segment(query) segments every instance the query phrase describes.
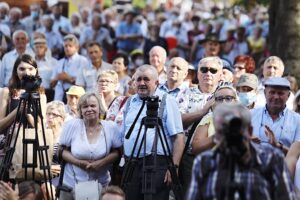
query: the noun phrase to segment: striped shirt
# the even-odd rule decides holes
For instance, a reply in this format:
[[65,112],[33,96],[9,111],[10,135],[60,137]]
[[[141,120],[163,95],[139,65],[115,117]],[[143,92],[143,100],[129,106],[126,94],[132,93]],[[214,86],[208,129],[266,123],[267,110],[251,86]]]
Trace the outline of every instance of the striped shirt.
[[[277,149],[267,146],[258,146],[251,143],[250,148],[252,157],[249,163],[245,165],[235,162],[234,173],[234,181],[239,187],[239,191],[242,191],[245,197],[243,198],[232,198],[235,199],[241,199],[250,200],[255,199],[274,200],[279,199],[288,200],[297,199],[290,176],[284,161],[284,155]],[[226,190],[230,184],[230,171],[228,167],[225,163],[228,163],[228,157],[224,157],[221,153],[214,151],[208,151],[197,156],[194,162],[192,174],[192,178],[187,200],[216,199],[224,199]]]

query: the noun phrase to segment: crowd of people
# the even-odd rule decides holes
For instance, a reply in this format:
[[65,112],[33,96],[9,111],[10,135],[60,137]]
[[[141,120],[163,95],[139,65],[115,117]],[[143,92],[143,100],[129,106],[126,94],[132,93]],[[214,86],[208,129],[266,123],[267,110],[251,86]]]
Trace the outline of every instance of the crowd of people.
[[[19,170],[13,163],[7,180],[0,182],[0,199],[49,199],[48,186],[60,189],[52,191],[61,199],[73,199],[97,197],[105,199],[191,199],[289,199],[300,199],[300,94],[295,77],[285,74],[285,66],[280,57],[270,54],[268,48],[268,17],[265,9],[258,7],[247,13],[238,6],[228,10],[212,8],[208,18],[200,8],[196,6],[183,13],[179,5],[168,8],[163,4],[155,10],[149,4],[142,8],[125,7],[121,9],[113,7],[104,8],[98,2],[91,8],[83,6],[69,18],[63,16],[62,4],[57,1],[48,1],[46,10],[38,4],[30,4],[30,16],[22,16],[22,9],[15,7],[10,8],[6,2],[0,2],[0,161],[5,157],[10,135],[14,126],[32,129],[43,124],[51,138],[51,170],[50,185],[40,180],[19,182]],[[36,110],[20,104],[20,100],[28,91],[24,81],[28,76],[42,82],[30,92],[38,93],[42,116],[36,117]],[[159,118],[155,122],[158,128],[151,127],[149,117]],[[150,111],[157,104],[156,112]],[[160,100],[153,103],[156,95]]]

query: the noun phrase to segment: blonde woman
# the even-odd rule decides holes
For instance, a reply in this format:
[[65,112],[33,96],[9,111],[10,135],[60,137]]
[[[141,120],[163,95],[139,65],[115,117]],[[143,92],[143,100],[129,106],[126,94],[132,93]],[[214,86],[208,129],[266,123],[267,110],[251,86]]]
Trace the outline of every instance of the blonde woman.
[[115,91],[116,88],[118,83],[118,75],[115,71],[111,70],[105,70],[98,75],[97,80],[98,92],[105,111],[105,116],[103,117],[107,120],[115,121],[119,126],[122,122],[122,118],[123,118],[121,113],[123,106],[128,98],[125,96],[119,96]]

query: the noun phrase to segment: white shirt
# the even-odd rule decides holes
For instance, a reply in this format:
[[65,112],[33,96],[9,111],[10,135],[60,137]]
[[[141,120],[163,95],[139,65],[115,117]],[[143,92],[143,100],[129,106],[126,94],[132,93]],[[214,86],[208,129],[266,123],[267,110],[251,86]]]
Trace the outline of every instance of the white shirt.
[[[54,70],[52,74],[51,80],[55,79],[58,74],[64,72],[66,72],[69,76],[77,78],[82,67],[88,65],[88,60],[84,57],[80,55],[77,53],[74,54],[74,55],[69,58],[61,58],[63,59],[59,60],[58,65]],[[71,84],[66,82],[58,81],[55,87],[55,95],[54,99],[62,101],[63,99],[64,93],[73,85]]]
[[56,19],[53,14],[51,16],[54,20],[53,28],[52,28],[54,32],[60,33],[59,30],[60,27],[64,32],[71,33],[72,29],[72,27],[69,19],[61,15],[59,18],[60,19]]
[[[4,55],[2,59],[2,65],[0,69],[0,87],[7,87],[12,74],[13,67],[15,62],[19,55],[15,49],[5,54]],[[34,56],[34,54],[31,48],[27,48],[24,54],[28,54],[32,56]]]
[[112,65],[104,61],[102,61],[101,67],[98,69],[95,68],[89,60],[89,64],[85,66],[82,67],[78,76],[76,80],[76,85],[82,86],[85,88],[86,92],[95,92],[95,91],[97,87],[97,77],[99,73],[105,70],[110,70],[112,69]]
[[[87,138],[87,134],[83,120],[76,118],[78,119],[73,119],[65,123],[63,127],[62,132],[60,139],[60,145],[65,145],[71,148],[71,152],[74,157],[78,159],[93,160],[98,160],[107,156],[110,152],[112,148],[119,148],[122,144],[121,139],[121,135],[119,131],[118,127],[114,122],[110,121],[106,121],[102,120],[101,124],[103,128],[98,138],[98,141],[94,144],[90,144]],[[104,186],[108,185],[110,181],[110,174],[108,170],[108,166],[102,168],[96,172],[83,170],[77,166],[73,165],[69,163],[66,163],[65,168],[63,183],[72,188],[75,186],[75,177],[78,182],[92,180],[96,180]]]
[[42,81],[41,86],[45,88],[45,89],[49,89],[50,88],[50,84],[51,78],[54,68],[58,67],[57,66],[58,61],[52,57],[47,57],[47,55],[44,59],[38,60],[36,58],[36,63],[37,63],[39,74],[42,79]]

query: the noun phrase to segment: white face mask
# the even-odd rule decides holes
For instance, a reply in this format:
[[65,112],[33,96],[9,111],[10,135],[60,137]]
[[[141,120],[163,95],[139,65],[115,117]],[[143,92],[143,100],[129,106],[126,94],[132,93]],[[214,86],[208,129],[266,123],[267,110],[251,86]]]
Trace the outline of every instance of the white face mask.
[[241,103],[245,106],[248,106],[252,104],[256,101],[256,97],[257,97],[256,93],[252,92],[240,92],[239,95],[239,99]]
[[139,58],[140,59],[136,59],[135,61],[135,65],[140,66],[144,64],[144,60]]

